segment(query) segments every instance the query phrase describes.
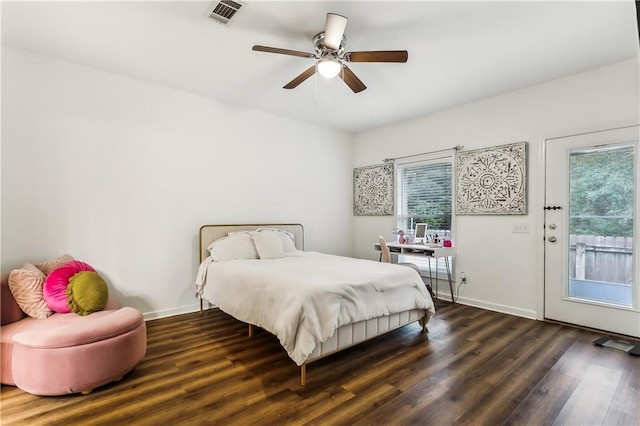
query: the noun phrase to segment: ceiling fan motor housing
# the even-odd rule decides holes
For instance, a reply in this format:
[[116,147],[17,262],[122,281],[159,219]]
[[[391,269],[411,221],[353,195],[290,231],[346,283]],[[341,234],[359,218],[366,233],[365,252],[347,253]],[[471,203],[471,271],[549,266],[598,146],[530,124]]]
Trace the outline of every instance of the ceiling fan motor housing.
[[323,58],[330,57],[337,58],[344,53],[344,50],[346,42],[346,36],[342,34],[342,36],[339,48],[336,50],[328,48],[324,43],[325,33],[324,31],[315,35],[313,41],[316,53],[319,58]]

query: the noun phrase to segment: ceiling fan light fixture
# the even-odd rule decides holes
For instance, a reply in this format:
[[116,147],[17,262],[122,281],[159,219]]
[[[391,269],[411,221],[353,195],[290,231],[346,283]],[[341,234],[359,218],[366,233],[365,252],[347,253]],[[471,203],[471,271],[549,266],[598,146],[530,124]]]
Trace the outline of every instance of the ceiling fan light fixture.
[[327,79],[332,78],[338,75],[342,69],[342,63],[336,59],[330,58],[326,58],[324,59],[320,59],[317,64],[317,70],[320,75]]

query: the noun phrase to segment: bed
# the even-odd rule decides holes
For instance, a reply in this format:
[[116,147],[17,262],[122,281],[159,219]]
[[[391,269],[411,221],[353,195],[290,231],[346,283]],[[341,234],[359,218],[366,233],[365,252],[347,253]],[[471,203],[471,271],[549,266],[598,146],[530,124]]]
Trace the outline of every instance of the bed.
[[202,308],[205,300],[222,311],[249,325],[249,336],[253,334],[253,327],[257,326],[275,335],[292,360],[301,368],[301,386],[306,384],[306,365],[327,356],[411,323],[420,322],[425,332],[429,318],[435,313],[433,302],[420,277],[412,269],[391,264],[304,251],[304,230],[301,224],[253,224],[249,225],[205,225],[200,228],[199,235],[200,262],[195,287]]

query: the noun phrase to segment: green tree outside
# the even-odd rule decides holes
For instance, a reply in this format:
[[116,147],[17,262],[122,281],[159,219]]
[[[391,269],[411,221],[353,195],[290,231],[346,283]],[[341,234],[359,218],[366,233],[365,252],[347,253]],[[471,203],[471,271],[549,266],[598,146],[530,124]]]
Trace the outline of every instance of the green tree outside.
[[633,237],[634,169],[633,146],[598,151],[574,153],[570,157],[570,234],[621,237]]

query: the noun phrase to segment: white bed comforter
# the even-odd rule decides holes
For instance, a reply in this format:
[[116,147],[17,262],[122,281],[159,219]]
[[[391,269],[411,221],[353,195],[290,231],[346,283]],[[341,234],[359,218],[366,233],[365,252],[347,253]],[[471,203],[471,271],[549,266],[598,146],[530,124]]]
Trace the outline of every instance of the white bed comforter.
[[283,258],[266,260],[237,260],[214,262],[208,258],[201,264],[196,283],[196,291],[205,299],[239,320],[256,325],[276,335],[290,356],[298,365],[302,365],[317,345],[331,337],[336,329],[343,325],[412,309],[424,309],[435,312],[432,300],[421,279],[412,269],[398,265],[310,252],[294,252]]

